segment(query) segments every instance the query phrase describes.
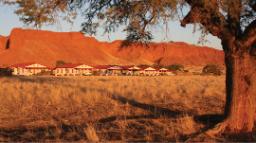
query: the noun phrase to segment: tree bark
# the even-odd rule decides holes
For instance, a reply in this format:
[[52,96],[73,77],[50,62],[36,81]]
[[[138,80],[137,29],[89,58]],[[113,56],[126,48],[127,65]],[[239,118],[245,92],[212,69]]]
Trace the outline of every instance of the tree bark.
[[[232,133],[247,132],[252,132],[256,119],[256,57],[252,55],[246,51],[240,52],[235,52],[225,51],[225,61],[227,69],[226,76],[226,95],[227,93],[226,102],[225,115],[227,123],[227,131]],[[229,49],[236,49],[233,47],[229,47]]]

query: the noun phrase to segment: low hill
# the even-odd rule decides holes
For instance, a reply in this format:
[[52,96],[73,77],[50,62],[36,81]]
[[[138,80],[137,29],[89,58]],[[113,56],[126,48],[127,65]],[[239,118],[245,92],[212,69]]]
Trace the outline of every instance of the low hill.
[[10,65],[19,63],[36,62],[51,66],[55,65],[56,61],[60,60],[71,63],[83,63],[91,65],[112,64],[121,64],[125,65],[138,64],[156,64],[168,65],[173,64],[196,65],[204,65],[210,63],[222,65],[224,60],[223,53],[222,51],[207,47],[200,47],[180,42],[162,43],[149,43],[146,47],[138,44],[134,44],[128,47],[121,47],[123,41],[105,42],[101,42],[92,37],[87,37],[78,32],[55,32],[36,30],[30,30],[17,28],[13,29],[9,37],[0,37],[0,64],[5,65]]

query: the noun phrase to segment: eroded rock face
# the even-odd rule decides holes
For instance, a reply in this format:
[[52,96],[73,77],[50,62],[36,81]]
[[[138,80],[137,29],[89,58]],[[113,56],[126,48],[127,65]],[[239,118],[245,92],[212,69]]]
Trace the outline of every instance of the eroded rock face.
[[0,58],[1,56],[0,64],[10,65],[12,64],[30,62],[36,62],[51,66],[55,65],[56,61],[60,60],[72,63],[83,63],[92,65],[103,64],[121,64],[125,65],[136,64],[151,64],[158,63],[164,65],[176,64],[193,65],[204,65],[209,63],[213,63],[222,65],[224,61],[223,51],[213,49],[208,47],[199,47],[180,42],[164,43],[151,43],[147,46],[144,46],[136,44],[125,48],[121,48],[122,41],[106,42],[100,42],[91,37],[87,37],[80,33],[76,32],[56,32],[33,30],[13,29],[9,37],[0,37]]
[[0,52],[1,52],[8,46],[7,43],[8,37],[5,37],[0,35]]

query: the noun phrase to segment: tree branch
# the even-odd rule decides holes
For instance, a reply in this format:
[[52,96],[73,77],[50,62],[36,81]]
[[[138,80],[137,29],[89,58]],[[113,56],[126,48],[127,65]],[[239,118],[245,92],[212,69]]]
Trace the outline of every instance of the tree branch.
[[253,0],[251,0],[250,3],[251,8],[255,11],[256,11],[256,2]]
[[256,18],[254,21],[249,24],[245,30],[242,36],[243,39],[242,40],[241,39],[242,43],[246,46],[244,47],[251,48],[255,45],[256,45]]
[[242,33],[240,21],[241,17],[242,7],[242,1],[240,0],[229,0],[231,1],[227,1],[228,8],[227,13],[228,11],[228,17],[227,19],[229,30],[232,34],[233,35],[237,37],[239,37],[241,34]]
[[187,3],[191,6],[191,10],[190,11],[181,22],[181,26],[185,27],[187,23],[188,24],[195,23],[199,23],[203,25],[211,34],[220,38],[221,40],[223,37],[223,33],[225,29],[226,22],[225,18],[218,10],[219,8],[217,0],[208,0],[208,4],[206,7],[206,2],[203,0],[195,0],[197,1],[190,0],[186,0]]

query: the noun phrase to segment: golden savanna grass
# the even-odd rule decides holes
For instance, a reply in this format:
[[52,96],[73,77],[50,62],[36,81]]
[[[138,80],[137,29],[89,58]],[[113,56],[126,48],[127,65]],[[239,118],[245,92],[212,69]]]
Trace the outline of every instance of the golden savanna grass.
[[160,77],[127,77],[74,77],[70,78],[58,77],[22,77],[0,78],[0,141],[184,141],[217,122],[224,109],[225,99],[225,91],[224,76],[182,76]]

